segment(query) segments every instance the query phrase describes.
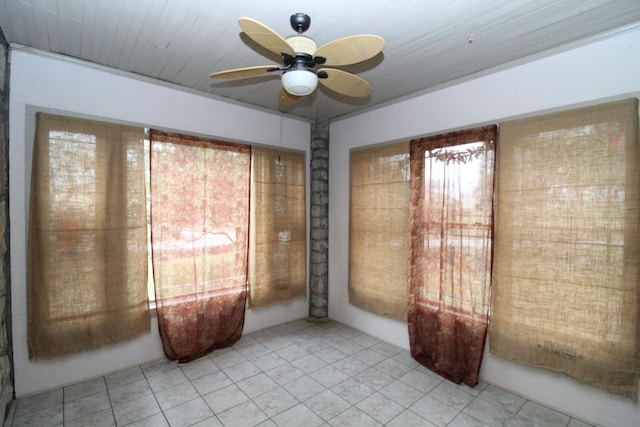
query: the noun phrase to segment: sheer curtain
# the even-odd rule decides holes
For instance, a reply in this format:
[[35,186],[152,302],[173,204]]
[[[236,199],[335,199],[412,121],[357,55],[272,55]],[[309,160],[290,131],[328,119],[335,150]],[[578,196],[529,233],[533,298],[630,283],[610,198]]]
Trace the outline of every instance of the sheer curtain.
[[249,266],[249,306],[254,307],[265,306],[278,301],[285,301],[306,296],[306,263],[307,259],[306,234],[305,162],[303,153],[257,147],[252,148],[251,222]]
[[247,253],[249,217],[250,163],[250,147],[153,130],[150,132],[151,152],[151,212],[152,246],[157,311],[160,334],[165,354],[168,358],[184,362],[198,358],[217,348],[229,347],[240,338],[243,329],[247,288]]
[[502,123],[498,161],[497,214],[490,350],[497,355],[525,364],[563,373],[591,385],[636,400],[640,365],[640,293],[638,271],[638,231],[639,199],[638,100],[633,99]]
[[417,361],[437,373],[457,383],[463,382],[470,386],[477,384],[487,330],[490,288],[493,221],[492,209],[496,126],[480,128],[411,140],[411,173],[410,266],[408,320],[411,354]]
[[144,129],[81,119],[38,113],[32,165],[27,282],[29,358],[34,359],[55,357],[96,348],[133,338],[150,330],[149,306],[146,287],[147,279],[146,217],[144,161]]
[[409,142],[404,142],[352,151],[350,160],[351,182],[349,232],[349,302],[361,309],[399,320],[406,320],[407,300],[407,281],[409,245]]

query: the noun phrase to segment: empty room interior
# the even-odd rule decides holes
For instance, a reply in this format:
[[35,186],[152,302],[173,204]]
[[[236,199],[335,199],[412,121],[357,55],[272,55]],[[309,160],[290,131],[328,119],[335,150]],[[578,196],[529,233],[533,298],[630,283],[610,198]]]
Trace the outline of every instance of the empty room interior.
[[0,217],[2,268],[0,291],[0,416],[6,426],[640,426],[640,143],[638,127],[640,88],[640,3],[635,0],[531,0],[366,2],[150,0],[0,0]]

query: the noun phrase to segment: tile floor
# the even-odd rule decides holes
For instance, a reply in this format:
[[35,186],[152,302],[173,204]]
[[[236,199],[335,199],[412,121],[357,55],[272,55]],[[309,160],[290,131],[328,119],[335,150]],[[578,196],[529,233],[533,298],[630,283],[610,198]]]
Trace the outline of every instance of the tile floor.
[[187,426],[282,426],[403,426],[589,426],[583,422],[487,384],[480,383],[475,387],[459,386],[444,380],[418,364],[403,350],[337,322],[313,323],[302,319],[246,335],[231,348],[215,351],[207,357],[185,364],[161,360],[55,390],[17,400],[10,411],[5,426],[92,426],[134,426],[138,427]]

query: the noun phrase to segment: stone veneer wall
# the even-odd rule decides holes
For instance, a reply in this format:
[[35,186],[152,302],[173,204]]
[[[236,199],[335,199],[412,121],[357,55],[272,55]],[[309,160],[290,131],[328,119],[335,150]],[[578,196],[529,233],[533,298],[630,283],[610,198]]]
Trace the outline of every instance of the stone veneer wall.
[[4,422],[6,412],[14,396],[13,383],[11,339],[10,279],[9,256],[8,246],[9,238],[8,205],[9,201],[8,192],[8,145],[9,137],[8,127],[9,113],[8,109],[9,101],[9,63],[8,59],[9,51],[8,43],[0,29],[0,421]]
[[309,315],[311,319],[324,319],[328,317],[328,237],[329,233],[328,218],[328,188],[329,144],[329,120],[319,119],[312,124],[311,147],[311,211],[310,218],[311,222],[310,241],[311,245]]

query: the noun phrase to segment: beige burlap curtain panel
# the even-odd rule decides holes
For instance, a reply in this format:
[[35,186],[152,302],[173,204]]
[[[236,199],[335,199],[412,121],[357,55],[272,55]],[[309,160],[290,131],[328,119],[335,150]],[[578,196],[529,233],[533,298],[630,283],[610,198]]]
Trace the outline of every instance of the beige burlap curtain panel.
[[493,223],[493,190],[496,137],[496,125],[411,140],[411,198],[408,324],[411,355],[419,362],[440,375],[457,383],[463,382],[470,386],[477,384],[487,330],[490,290]]
[[638,101],[633,99],[603,105],[508,122],[501,124],[498,164],[497,214],[490,347],[492,353],[525,364],[566,374],[588,384],[636,400],[640,365],[639,346],[638,217],[639,166],[638,145]]
[[409,142],[398,143],[353,151],[350,158],[351,184],[349,228],[349,302],[355,306],[367,311],[400,320],[406,320],[408,255],[409,242],[408,235],[409,201]]
[[100,122],[38,113],[32,167],[27,278],[29,358],[33,359],[50,358],[88,350],[130,339],[150,330],[147,290],[147,270],[144,129]]
[[256,147],[252,148],[252,172],[249,274],[249,306],[254,307],[261,307],[280,301],[285,301],[306,296],[306,214],[304,153]]
[[167,358],[184,362],[198,358],[216,349],[230,346],[240,338],[243,329],[247,288],[247,273],[250,173],[250,147],[183,135],[152,130],[150,134],[151,150],[151,211],[152,247],[157,314],[161,340]]

